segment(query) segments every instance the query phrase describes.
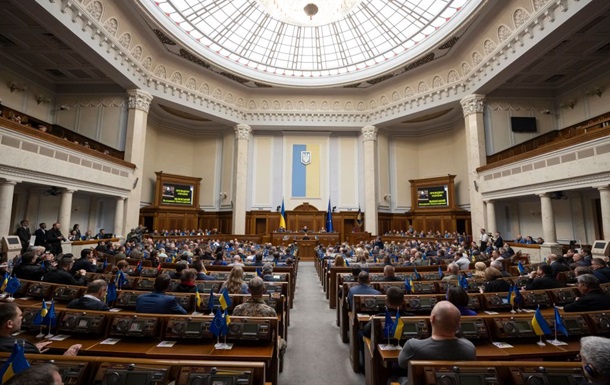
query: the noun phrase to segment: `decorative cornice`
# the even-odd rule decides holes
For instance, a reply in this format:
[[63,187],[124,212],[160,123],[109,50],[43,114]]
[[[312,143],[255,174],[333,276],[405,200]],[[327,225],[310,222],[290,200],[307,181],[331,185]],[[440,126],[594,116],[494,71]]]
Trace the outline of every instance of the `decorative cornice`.
[[[85,33],[78,33],[85,42],[84,34],[89,34],[94,41],[106,50],[106,59],[132,79],[135,83],[156,90],[156,95],[164,93],[168,100],[205,110],[209,114],[228,121],[264,125],[276,121],[284,121],[296,124],[340,123],[379,124],[429,108],[457,100],[470,90],[478,89],[497,74],[500,68],[507,65],[522,55],[523,51],[531,48],[557,26],[584,6],[585,1],[567,0],[556,1],[534,0],[533,10],[514,6],[512,21],[502,25],[498,23],[497,36],[481,35],[479,47],[473,47],[473,52],[464,52],[461,58],[457,54],[453,58],[456,65],[453,69],[445,67],[439,69],[416,84],[404,77],[395,77],[397,86],[378,96],[363,109],[349,110],[349,105],[357,104],[359,100],[343,101],[339,109],[332,111],[306,108],[296,113],[289,111],[266,111],[261,108],[254,112],[243,104],[246,93],[222,99],[222,90],[216,95],[209,93],[210,88],[218,89],[216,85],[208,87],[201,75],[195,80],[192,73],[166,72],[165,63],[145,52],[148,47],[138,45],[131,36],[136,36],[130,31],[117,31],[123,26],[130,26],[129,20],[117,20],[116,15],[104,15],[111,7],[104,4],[104,0],[86,3],[70,0],[47,0],[59,11],[52,14],[66,25],[75,24]],[[264,102],[271,106],[273,99]],[[329,104],[334,103],[329,100],[323,102]],[[189,79],[183,85],[182,79]]]
[[377,134],[378,130],[377,127],[373,126],[366,126],[361,129],[361,131],[363,135],[363,142],[372,141],[376,141],[377,139]]
[[235,140],[249,140],[251,135],[252,129],[249,125],[243,124],[237,124],[234,128],[235,136]]
[[478,113],[483,113],[485,106],[485,96],[483,95],[474,94],[463,98],[460,102],[462,106],[464,117],[466,117],[471,114]]
[[132,90],[128,90],[128,109],[138,109],[143,111],[147,114],[149,112],[150,104],[153,98],[152,95],[144,91],[137,89]]

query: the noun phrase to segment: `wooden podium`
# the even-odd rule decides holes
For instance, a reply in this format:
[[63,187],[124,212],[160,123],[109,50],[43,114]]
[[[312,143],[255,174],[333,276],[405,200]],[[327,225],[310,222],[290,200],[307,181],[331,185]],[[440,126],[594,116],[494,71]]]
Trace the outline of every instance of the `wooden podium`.
[[315,250],[314,250],[318,243],[318,241],[310,239],[306,240],[296,240],[299,252],[298,254],[301,261],[313,261],[315,258]]

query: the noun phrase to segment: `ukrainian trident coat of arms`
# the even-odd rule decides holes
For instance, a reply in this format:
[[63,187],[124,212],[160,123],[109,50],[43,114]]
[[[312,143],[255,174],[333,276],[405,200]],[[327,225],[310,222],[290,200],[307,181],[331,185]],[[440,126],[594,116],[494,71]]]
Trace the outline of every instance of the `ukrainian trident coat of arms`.
[[303,165],[307,165],[311,163],[311,151],[301,151],[301,162]]

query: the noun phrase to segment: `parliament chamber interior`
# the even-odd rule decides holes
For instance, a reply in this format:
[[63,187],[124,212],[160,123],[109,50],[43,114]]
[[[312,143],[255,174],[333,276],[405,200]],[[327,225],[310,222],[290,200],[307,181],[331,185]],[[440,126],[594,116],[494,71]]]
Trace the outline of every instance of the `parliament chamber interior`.
[[237,0],[0,0],[0,376],[0,384],[133,385],[389,385],[551,385],[610,384],[610,2],[603,0]]

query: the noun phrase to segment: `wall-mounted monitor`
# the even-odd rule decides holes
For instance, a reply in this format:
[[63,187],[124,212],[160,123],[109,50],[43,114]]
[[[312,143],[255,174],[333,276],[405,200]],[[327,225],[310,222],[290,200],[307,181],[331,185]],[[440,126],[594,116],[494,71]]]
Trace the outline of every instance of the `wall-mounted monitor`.
[[522,133],[533,133],[537,132],[537,126],[535,117],[511,117],[511,128],[513,132]]
[[418,207],[449,207],[449,202],[448,185],[439,185],[441,186],[417,187],[417,203]]
[[162,186],[162,199],[161,201],[163,205],[172,205],[189,206],[193,205],[193,198],[194,186],[190,185],[182,185],[164,182]]

